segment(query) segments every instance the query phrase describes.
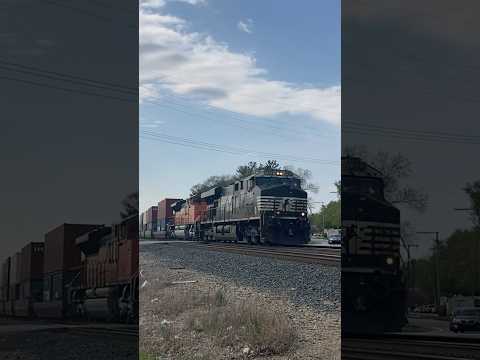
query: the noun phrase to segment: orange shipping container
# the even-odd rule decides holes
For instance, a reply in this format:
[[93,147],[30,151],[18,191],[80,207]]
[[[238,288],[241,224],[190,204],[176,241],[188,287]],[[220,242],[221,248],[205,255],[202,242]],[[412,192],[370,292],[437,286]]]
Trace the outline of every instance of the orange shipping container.
[[183,225],[192,224],[196,222],[194,221],[199,221],[205,214],[207,210],[207,202],[200,202],[198,203],[186,203],[180,211],[175,213],[175,225]]

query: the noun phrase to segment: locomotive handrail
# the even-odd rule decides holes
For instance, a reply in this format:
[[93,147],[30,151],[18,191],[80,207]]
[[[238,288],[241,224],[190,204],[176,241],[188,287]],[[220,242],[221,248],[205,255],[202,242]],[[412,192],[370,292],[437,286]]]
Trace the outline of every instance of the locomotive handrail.
[[74,281],[78,279],[77,278],[81,275],[81,269],[75,276],[72,280],[72,281],[67,284],[66,287],[71,287]]

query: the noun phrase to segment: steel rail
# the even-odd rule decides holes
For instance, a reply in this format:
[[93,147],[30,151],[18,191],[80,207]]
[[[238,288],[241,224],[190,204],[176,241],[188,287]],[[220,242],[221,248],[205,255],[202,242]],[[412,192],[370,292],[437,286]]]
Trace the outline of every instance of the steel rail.
[[480,358],[480,344],[477,339],[459,338],[428,337],[421,335],[411,335],[405,336],[400,334],[396,335],[390,335],[384,337],[380,336],[376,336],[371,338],[347,338],[342,341],[342,359],[349,360],[353,360],[362,359],[366,360],[387,359],[393,360],[408,359],[425,359],[458,360],[463,359],[468,360]]
[[241,244],[198,243],[199,246],[202,246],[209,250],[237,253],[245,255],[262,256],[287,259],[288,260],[303,262],[339,265],[341,258],[339,252],[335,252],[329,249],[327,251],[318,249],[307,250],[306,248],[300,247],[295,249],[291,247],[282,248],[280,247],[252,246]]

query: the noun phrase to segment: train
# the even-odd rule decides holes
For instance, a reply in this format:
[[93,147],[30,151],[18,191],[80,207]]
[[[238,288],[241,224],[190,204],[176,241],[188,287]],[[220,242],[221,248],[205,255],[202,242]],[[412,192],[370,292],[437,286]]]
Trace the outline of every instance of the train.
[[[289,170],[265,169],[240,179],[227,186],[218,186],[185,199],[165,199],[156,206],[150,208],[140,216],[140,237],[145,238],[161,238],[206,241],[241,242],[252,244],[304,244],[310,242],[310,225],[307,214],[307,192],[301,188],[301,178]],[[156,228],[152,216],[155,212],[157,213]]]
[[407,293],[401,253],[400,210],[385,198],[383,174],[359,157],[342,157],[341,191],[342,231],[342,268],[341,272],[342,294],[342,331],[346,333],[379,333],[393,331],[400,331],[403,326],[407,324]]
[[77,224],[63,223],[45,234],[44,242],[33,242],[28,244],[20,251],[3,261],[0,291],[0,316],[10,316],[30,318],[61,319],[94,319],[130,323],[135,323],[138,319],[139,259],[138,213],[109,226],[93,224]]

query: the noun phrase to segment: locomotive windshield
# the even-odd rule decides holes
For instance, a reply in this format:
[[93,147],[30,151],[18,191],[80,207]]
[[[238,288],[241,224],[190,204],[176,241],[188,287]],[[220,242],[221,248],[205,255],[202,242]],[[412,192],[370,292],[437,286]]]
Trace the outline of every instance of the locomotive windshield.
[[366,195],[382,200],[384,199],[383,187],[383,183],[381,179],[377,178],[362,178],[358,177],[352,178],[344,177],[342,180],[342,191],[348,193],[354,193],[359,194]]
[[261,187],[267,187],[283,185],[290,185],[297,188],[300,188],[300,179],[288,177],[256,177],[256,184]]

